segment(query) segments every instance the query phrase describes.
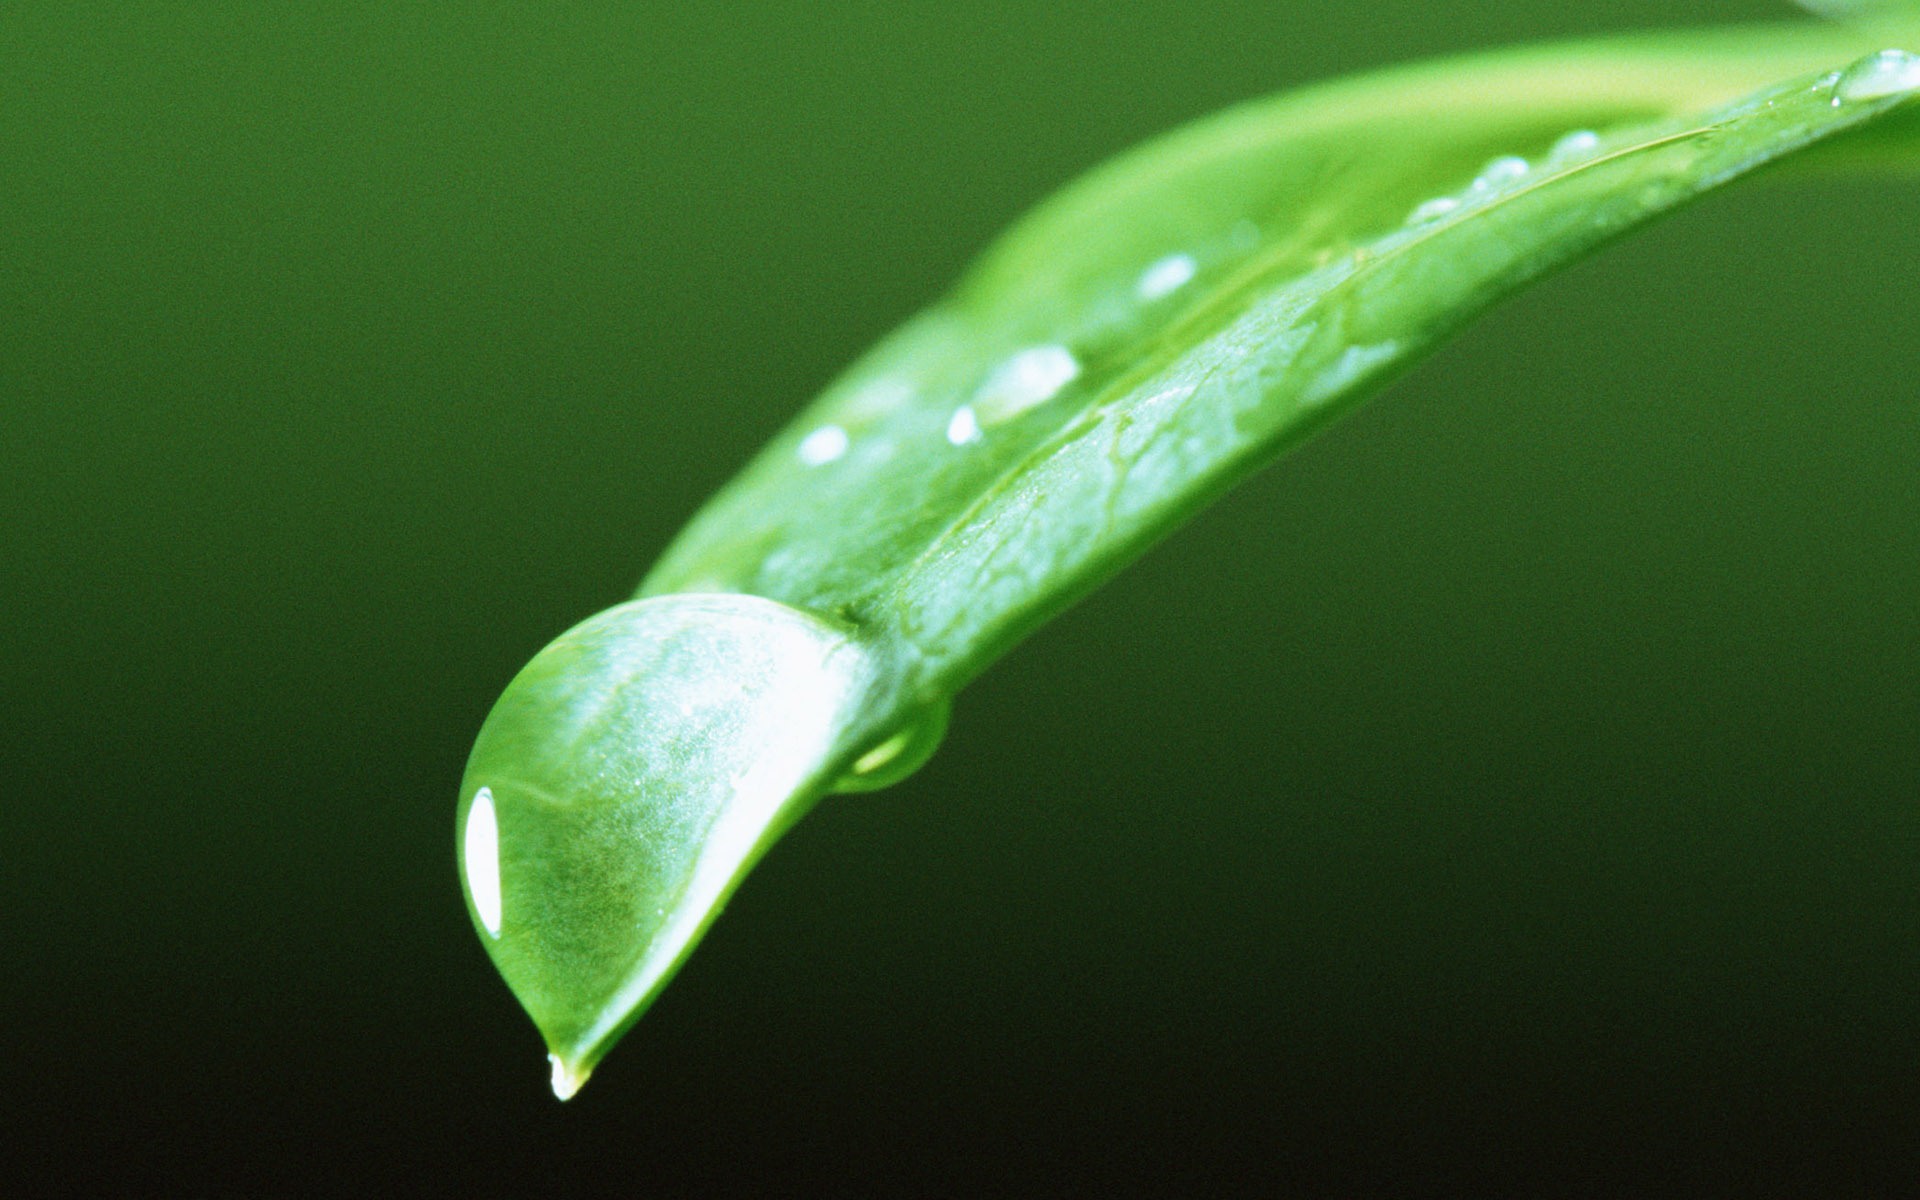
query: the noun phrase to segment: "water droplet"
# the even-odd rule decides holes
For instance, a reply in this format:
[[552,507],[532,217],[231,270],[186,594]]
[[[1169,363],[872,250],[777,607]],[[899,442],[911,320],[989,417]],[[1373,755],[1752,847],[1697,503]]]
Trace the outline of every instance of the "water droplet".
[[800,461],[809,466],[818,466],[837,460],[845,454],[850,444],[850,438],[846,431],[838,425],[825,425],[809,433],[799,444],[797,452]]
[[1509,155],[1493,159],[1482,170],[1469,187],[1472,192],[1482,193],[1494,190],[1526,176],[1530,170],[1530,164],[1522,157]]
[[483,786],[474,796],[468,810],[463,841],[463,857],[467,884],[475,915],[490,936],[498,937],[501,929],[502,907],[498,845],[498,825],[491,791]]
[[980,440],[982,435],[979,422],[971,406],[962,406],[953,413],[946,430],[946,438],[952,445],[960,446]]
[[1570,132],[1558,139],[1549,149],[1548,160],[1552,163],[1563,163],[1585,157],[1597,150],[1601,142],[1600,136],[1593,130],[1583,129]]
[[1887,49],[1863,59],[1846,69],[1837,81],[1834,101],[1836,105],[1843,101],[1858,102],[1920,90],[1920,57],[1899,49]]
[[900,782],[918,770],[935,752],[943,739],[949,722],[951,702],[943,700],[920,711],[897,731],[857,758],[848,773],[835,783],[833,790],[845,793],[874,791]]
[[[746,595],[674,594],[623,604],[573,628],[536,656],[508,686],[479,733],[461,789],[470,798],[461,835],[462,864],[478,927],[488,927],[487,866],[492,863],[507,921],[481,938],[491,958],[542,1033],[555,1059],[555,1094],[570,1094],[681,963],[748,868],[817,795],[817,780],[848,751],[841,740],[877,670],[872,656],[841,627],[801,610]],[[492,834],[475,812],[493,814]]]
[[1461,202],[1457,197],[1443,196],[1430,199],[1417,206],[1408,217],[1406,223],[1410,225],[1425,224],[1450,214],[1461,207]]
[[[1080,375],[1080,363],[1069,350],[1059,345],[1043,345],[1022,350],[996,368],[976,393],[969,408],[976,426],[984,427],[1001,423],[1053,398],[1065,386]],[[951,424],[948,438],[957,442],[971,439],[954,439]]]
[[1154,300],[1165,296],[1184,286],[1194,278],[1197,272],[1197,262],[1190,254],[1178,253],[1161,258],[1149,266],[1141,275],[1136,286],[1137,293],[1142,300]]

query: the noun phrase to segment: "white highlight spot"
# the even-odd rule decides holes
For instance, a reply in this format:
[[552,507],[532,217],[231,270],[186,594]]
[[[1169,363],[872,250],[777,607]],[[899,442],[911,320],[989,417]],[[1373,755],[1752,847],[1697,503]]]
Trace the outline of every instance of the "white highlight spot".
[[978,420],[971,406],[963,406],[955,411],[946,429],[946,435],[949,442],[957,446],[979,441],[982,435]]
[[557,1054],[549,1054],[551,1069],[551,1087],[557,1099],[564,1101],[568,1100],[577,1093],[587,1080],[591,1070],[583,1070],[576,1075]]
[[809,466],[818,466],[837,460],[845,454],[850,444],[849,434],[839,425],[826,425],[812,431],[800,442],[797,452],[800,461]]
[[468,812],[463,845],[467,882],[475,911],[490,936],[499,937],[502,920],[502,897],[499,866],[497,817],[490,789],[483,786],[476,794]]
[[1144,300],[1154,300],[1172,293],[1191,281],[1197,273],[1197,263],[1191,255],[1178,253],[1163,258],[1150,265],[1141,275],[1136,286],[1137,294]]

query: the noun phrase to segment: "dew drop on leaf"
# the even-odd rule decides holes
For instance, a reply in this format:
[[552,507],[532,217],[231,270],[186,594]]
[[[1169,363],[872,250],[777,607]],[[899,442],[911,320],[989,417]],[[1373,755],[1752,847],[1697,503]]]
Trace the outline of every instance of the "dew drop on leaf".
[[1863,59],[1843,71],[1835,86],[1835,103],[1864,101],[1920,90],[1920,56],[1898,49],[1887,49]]
[[1158,260],[1145,269],[1136,286],[1137,293],[1141,299],[1150,301],[1164,297],[1184,286],[1194,278],[1197,272],[1197,263],[1190,254],[1172,254]]
[[850,443],[850,438],[846,431],[838,425],[826,425],[811,431],[799,444],[797,454],[801,462],[809,466],[820,466],[834,461],[845,455]]

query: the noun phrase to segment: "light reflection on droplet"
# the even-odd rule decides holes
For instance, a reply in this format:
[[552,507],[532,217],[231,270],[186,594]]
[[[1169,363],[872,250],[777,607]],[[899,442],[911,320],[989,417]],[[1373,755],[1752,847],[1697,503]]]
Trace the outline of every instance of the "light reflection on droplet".
[[1137,293],[1143,300],[1154,300],[1165,296],[1181,288],[1193,279],[1197,272],[1197,263],[1191,255],[1178,253],[1161,258],[1146,268],[1140,277],[1136,286]]
[[978,427],[986,427],[1001,423],[1051,399],[1082,373],[1079,361],[1065,346],[1043,345],[1022,350],[997,367],[979,388],[969,406],[971,418]]
[[463,851],[467,882],[476,914],[490,935],[499,937],[502,921],[502,898],[499,863],[497,818],[490,788],[482,787],[476,794],[469,809],[464,836]]
[[981,429],[977,418],[971,406],[963,406],[954,412],[947,426],[946,435],[949,442],[957,446],[977,441],[981,438]]
[[800,461],[809,466],[818,466],[837,460],[845,454],[850,444],[850,438],[846,431],[838,425],[826,425],[812,431],[799,444],[797,451]]

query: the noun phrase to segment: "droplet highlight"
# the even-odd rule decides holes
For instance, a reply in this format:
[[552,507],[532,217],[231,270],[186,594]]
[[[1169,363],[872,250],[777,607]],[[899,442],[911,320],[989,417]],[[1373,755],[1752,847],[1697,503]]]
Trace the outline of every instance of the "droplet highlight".
[[947,441],[956,446],[964,445],[981,440],[981,428],[977,417],[971,406],[962,406],[952,414],[946,429]]
[[797,456],[803,464],[810,466],[820,466],[837,460],[845,454],[850,444],[850,438],[846,430],[837,425],[826,425],[814,430],[802,439],[797,449]]
[[592,1072],[586,1067],[575,1072],[558,1054],[548,1054],[551,1067],[550,1085],[556,1098],[563,1102],[571,1099],[584,1085]]
[[1168,295],[1189,283],[1197,273],[1197,261],[1190,255],[1182,253],[1166,256],[1151,264],[1141,275],[1136,286],[1136,292],[1141,299],[1151,301]]
[[491,937],[500,936],[503,911],[498,844],[498,823],[491,790],[482,786],[475,795],[468,812],[463,841],[463,858],[468,889],[475,915]]

